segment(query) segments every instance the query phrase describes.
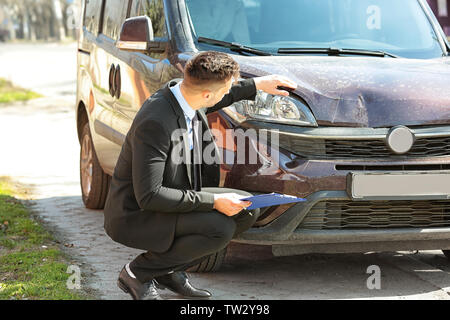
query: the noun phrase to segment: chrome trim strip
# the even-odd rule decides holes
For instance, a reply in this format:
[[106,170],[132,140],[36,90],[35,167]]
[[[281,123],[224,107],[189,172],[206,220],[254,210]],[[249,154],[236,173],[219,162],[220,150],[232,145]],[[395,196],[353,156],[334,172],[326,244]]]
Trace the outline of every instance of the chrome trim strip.
[[[350,128],[330,127],[308,128],[303,128],[299,127],[293,128],[284,128],[281,126],[268,125],[258,121],[257,126],[261,131],[278,130],[280,135],[292,136],[294,137],[310,139],[335,140],[379,140],[384,141],[390,129],[391,128]],[[450,136],[450,126],[436,126],[429,128],[409,128],[417,139],[424,138],[445,137]]]

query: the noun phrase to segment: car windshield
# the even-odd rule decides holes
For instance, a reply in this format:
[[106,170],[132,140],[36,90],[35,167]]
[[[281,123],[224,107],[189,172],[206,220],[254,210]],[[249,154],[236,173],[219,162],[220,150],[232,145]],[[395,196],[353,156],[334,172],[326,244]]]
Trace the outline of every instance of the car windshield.
[[[413,58],[434,58],[443,56],[443,52],[433,28],[419,2],[414,0],[220,0],[185,0],[194,38],[202,37],[237,43],[276,54],[279,48],[337,48],[385,51],[402,57]],[[199,48],[211,47],[211,44],[198,43]]]

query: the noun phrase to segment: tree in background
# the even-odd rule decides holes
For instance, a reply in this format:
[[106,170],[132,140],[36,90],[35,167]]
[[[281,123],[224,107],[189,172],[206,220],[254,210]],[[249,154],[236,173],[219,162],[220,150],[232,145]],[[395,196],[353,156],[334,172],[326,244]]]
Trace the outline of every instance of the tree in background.
[[76,32],[70,30],[65,22],[68,18],[66,12],[69,6],[80,6],[80,1],[68,0],[0,0],[0,40],[2,39],[1,34],[7,32],[9,40],[24,39],[33,41],[36,40],[64,40],[67,36],[76,37]]

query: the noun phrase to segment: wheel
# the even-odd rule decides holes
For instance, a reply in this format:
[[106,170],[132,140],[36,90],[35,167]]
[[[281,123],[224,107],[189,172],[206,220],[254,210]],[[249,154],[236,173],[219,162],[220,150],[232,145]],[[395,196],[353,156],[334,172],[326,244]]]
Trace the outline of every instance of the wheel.
[[98,159],[95,152],[89,127],[89,123],[87,123],[83,126],[81,139],[80,160],[80,180],[83,202],[86,208],[93,209],[103,209],[109,188],[110,178],[107,174],[105,174],[99,163]]
[[189,272],[203,273],[210,272],[214,272],[219,270],[225,258],[227,250],[227,246],[225,248],[218,252],[209,256],[204,260],[200,263],[192,267],[187,270]]
[[449,259],[450,259],[450,250],[442,250],[445,256]]

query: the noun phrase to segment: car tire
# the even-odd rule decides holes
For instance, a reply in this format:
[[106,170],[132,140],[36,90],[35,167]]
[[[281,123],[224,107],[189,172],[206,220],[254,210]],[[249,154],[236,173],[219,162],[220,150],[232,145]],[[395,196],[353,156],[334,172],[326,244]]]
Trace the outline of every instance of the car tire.
[[218,271],[223,263],[224,260],[227,252],[227,247],[225,247],[225,248],[216,253],[213,254],[209,256],[204,260],[200,263],[186,270],[189,272],[201,273],[214,272]]
[[450,260],[450,250],[442,250],[442,251],[446,257]]
[[105,174],[99,163],[98,159],[96,155],[89,126],[89,123],[85,123],[83,127],[81,136],[80,159],[80,182],[83,202],[86,208],[93,209],[103,209],[109,189],[110,179],[109,175]]

